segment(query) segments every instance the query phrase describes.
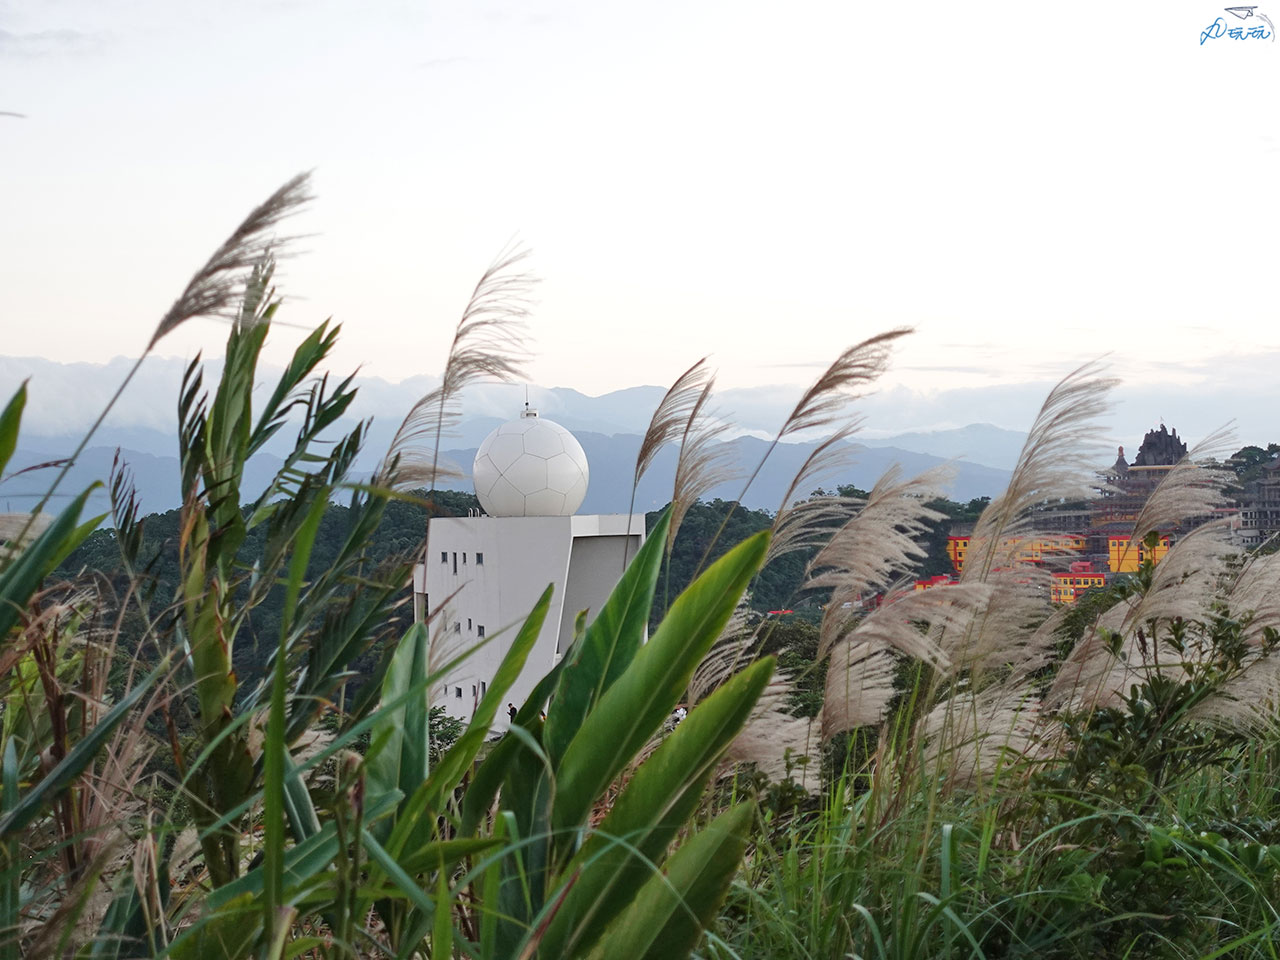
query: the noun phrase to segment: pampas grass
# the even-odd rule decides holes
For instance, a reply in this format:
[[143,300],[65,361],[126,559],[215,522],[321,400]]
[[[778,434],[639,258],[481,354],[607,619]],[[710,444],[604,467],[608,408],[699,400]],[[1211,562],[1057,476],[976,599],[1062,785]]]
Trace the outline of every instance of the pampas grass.
[[441,461],[440,444],[460,420],[460,395],[468,385],[485,380],[510,381],[521,378],[527,351],[524,322],[529,313],[531,292],[536,279],[520,268],[529,254],[525,250],[510,247],[499,255],[478,281],[457,325],[440,385],[419,399],[408,412],[396,432],[377,475],[376,483],[401,489],[435,488],[441,480],[462,476],[458,469]]

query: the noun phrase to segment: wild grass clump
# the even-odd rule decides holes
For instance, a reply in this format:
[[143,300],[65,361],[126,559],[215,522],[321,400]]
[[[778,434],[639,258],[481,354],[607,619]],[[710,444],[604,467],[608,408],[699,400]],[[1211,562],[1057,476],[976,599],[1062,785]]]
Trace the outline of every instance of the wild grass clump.
[[[680,446],[672,501],[635,557],[621,557],[619,585],[495,741],[489,735],[551,607],[550,590],[500,637],[504,656],[468,723],[449,722],[433,704],[433,688],[471,652],[444,642],[437,608],[406,629],[407,581],[425,542],[389,556],[370,547],[386,511],[450,475],[438,456],[467,384],[519,376],[531,285],[520,251],[505,251],[483,275],[457,327],[440,386],[410,409],[373,478],[353,471],[369,426],[345,422],[355,383],[323,372],[339,331],[327,321],[303,338],[275,382],[264,383],[259,359],[281,305],[272,285],[278,225],[309,196],[306,176],[292,179],[239,226],[188,284],[145,348],[196,315],[228,320],[226,356],[218,382],[206,384],[199,357],[189,365],[177,403],[182,493],[172,578],[158,580],[125,468],[110,478],[111,517],[83,517],[88,490],[59,512],[0,517],[0,960],[12,957],[796,957],[1275,957],[1280,914],[1280,555],[1240,557],[1223,522],[1224,477],[1206,462],[1220,436],[1173,468],[1135,519],[1133,542],[1176,527],[1183,532],[1166,556],[1070,610],[1049,607],[1046,567],[1024,563],[1020,545],[1034,538],[1053,561],[1052,506],[1088,495],[1110,380],[1091,364],[1064,378],[1037,416],[1008,489],[978,516],[960,582],[924,591],[904,590],[944,517],[933,505],[946,474],[886,474],[869,492],[800,497],[850,454],[859,397],[885,369],[900,329],[852,345],[803,394],[773,441],[818,437],[768,529],[726,549],[729,505],[691,583],[647,630],[677,530],[705,491],[726,478],[713,373],[701,360],[678,378],[655,414],[634,467],[637,484],[663,445]],[[821,603],[821,621],[796,633],[753,615],[743,597],[778,558],[805,567],[805,589]],[[114,532],[118,566],[59,583],[50,574],[105,519]],[[289,451],[265,492],[242,496],[246,464],[287,435]],[[0,411],[0,476],[17,445],[26,386]],[[314,564],[323,519],[337,498],[347,502],[341,533]],[[236,657],[247,643],[268,651],[264,658]]]

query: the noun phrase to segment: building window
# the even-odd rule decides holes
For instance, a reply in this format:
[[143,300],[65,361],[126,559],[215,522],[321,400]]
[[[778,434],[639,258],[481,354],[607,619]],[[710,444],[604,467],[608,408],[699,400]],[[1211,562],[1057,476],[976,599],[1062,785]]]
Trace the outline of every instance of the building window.
[[468,617],[467,626],[469,632],[472,628],[472,619]]
[[461,633],[461,625],[460,621],[455,621],[454,628],[454,633]]
[[455,697],[459,699],[462,697],[462,688],[459,686],[455,688]]
[[472,688],[472,694],[471,694],[473,698],[477,695],[477,687],[473,683]]
[[487,693],[487,683],[484,681],[480,681],[480,691],[482,696]]
[[441,551],[441,563],[448,563],[448,551]]
[[484,565],[484,554],[481,552],[476,552],[475,557],[475,565]]
[[466,552],[462,552],[462,562],[464,566],[467,562],[467,556]]
[[485,627],[482,625],[477,625],[476,629],[478,637],[483,638],[485,635]]
[[458,556],[456,552],[452,553],[452,559],[453,573],[455,576],[458,572]]

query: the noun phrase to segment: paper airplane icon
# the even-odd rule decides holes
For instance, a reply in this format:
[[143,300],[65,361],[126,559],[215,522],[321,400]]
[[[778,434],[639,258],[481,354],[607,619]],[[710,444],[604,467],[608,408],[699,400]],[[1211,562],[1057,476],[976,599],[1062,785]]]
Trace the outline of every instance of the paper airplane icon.
[[1252,15],[1257,6],[1238,6],[1234,7],[1223,8],[1227,12],[1241,19],[1246,19]]

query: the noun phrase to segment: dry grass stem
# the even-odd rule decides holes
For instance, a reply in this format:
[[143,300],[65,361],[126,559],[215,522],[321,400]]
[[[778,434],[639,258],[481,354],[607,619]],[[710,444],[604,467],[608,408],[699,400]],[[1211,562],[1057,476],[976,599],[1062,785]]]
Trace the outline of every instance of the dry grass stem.
[[377,483],[402,489],[434,488],[441,480],[460,476],[457,470],[440,462],[440,444],[460,420],[460,395],[468,385],[485,380],[511,381],[522,377],[522,365],[528,356],[524,322],[530,310],[529,297],[536,279],[517,269],[527,257],[527,250],[507,249],[494,261],[478,282],[457,326],[440,385],[416,402],[397,429],[377,477]]
[[257,265],[288,242],[275,237],[273,232],[284,219],[295,213],[311,199],[309,173],[302,173],[289,180],[250,213],[191,279],[183,291],[158,324],[147,347],[147,353],[165,336],[189,320],[199,317],[221,317],[233,319],[237,316],[248,279]]

